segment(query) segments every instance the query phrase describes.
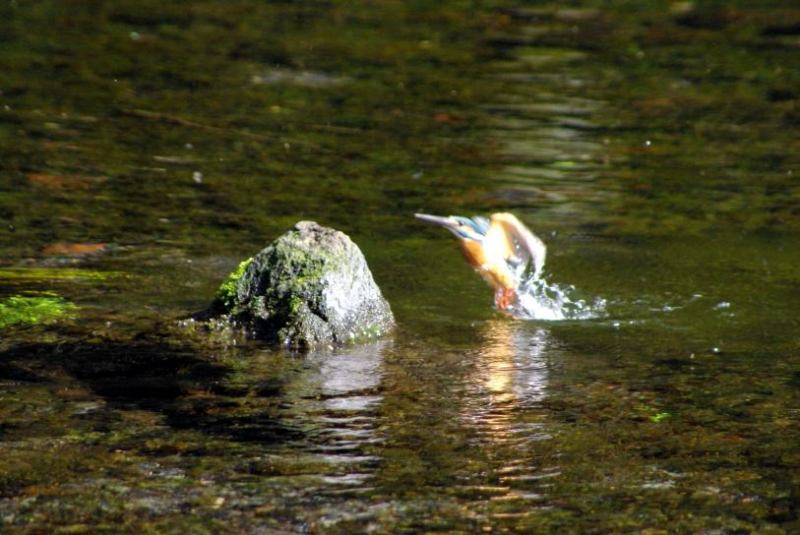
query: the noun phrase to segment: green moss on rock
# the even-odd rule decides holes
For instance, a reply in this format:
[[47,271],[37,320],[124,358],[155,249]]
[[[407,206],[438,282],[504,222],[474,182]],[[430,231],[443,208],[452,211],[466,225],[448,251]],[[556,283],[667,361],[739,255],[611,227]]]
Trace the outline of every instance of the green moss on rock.
[[247,268],[253,259],[252,257],[241,262],[235,270],[229,274],[225,281],[220,286],[216,294],[216,299],[229,311],[235,308],[237,301],[237,287],[239,280],[244,274]]

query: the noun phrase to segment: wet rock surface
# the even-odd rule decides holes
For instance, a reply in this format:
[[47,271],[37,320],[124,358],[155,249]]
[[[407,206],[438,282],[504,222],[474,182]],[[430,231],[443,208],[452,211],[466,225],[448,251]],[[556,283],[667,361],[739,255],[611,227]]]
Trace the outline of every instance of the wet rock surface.
[[214,304],[204,319],[243,327],[248,336],[293,348],[308,349],[335,346],[372,339],[385,333],[394,325],[394,319],[390,307],[374,280],[361,251],[348,236],[337,230],[321,226],[311,221],[301,221],[252,258],[242,263],[221,286]]

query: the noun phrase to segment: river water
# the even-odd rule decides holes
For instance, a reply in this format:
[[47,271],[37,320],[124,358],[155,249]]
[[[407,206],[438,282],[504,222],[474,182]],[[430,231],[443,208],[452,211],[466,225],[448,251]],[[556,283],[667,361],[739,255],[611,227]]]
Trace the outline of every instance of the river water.
[[[569,8],[548,3],[482,2],[265,2],[256,0],[161,2],[146,0],[68,2],[41,0],[0,4],[0,299],[0,531],[11,533],[334,533],[503,532],[788,533],[800,531],[800,247],[800,12],[793,2],[571,2]],[[303,218],[344,230],[361,247],[399,322],[394,334],[368,345],[301,356],[252,343],[225,347],[175,329],[178,320],[208,305],[222,279],[240,263]],[[494,311],[492,291],[465,265],[450,234],[414,220],[414,212],[469,215],[513,212],[548,244],[547,281],[582,307],[555,321],[514,320]],[[64,307],[55,312],[10,314],[22,302]]]

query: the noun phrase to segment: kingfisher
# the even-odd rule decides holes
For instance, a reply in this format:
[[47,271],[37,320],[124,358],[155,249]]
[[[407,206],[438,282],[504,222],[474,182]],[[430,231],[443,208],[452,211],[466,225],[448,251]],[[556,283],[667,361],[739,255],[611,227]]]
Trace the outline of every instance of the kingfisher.
[[494,213],[488,218],[479,216],[475,217],[451,216],[445,217],[417,213],[415,218],[444,227],[456,236],[465,259],[495,290],[495,305],[502,311],[508,311],[517,300],[517,292],[526,272],[531,269],[534,278],[540,278],[545,263],[546,245],[511,213]]

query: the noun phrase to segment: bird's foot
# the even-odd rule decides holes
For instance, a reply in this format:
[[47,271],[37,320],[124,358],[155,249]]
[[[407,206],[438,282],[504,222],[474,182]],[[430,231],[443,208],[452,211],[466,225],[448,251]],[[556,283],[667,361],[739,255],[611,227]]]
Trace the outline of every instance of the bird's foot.
[[511,306],[516,299],[516,295],[513,289],[509,288],[502,289],[497,289],[495,296],[495,302],[498,309],[502,311],[507,311]]

